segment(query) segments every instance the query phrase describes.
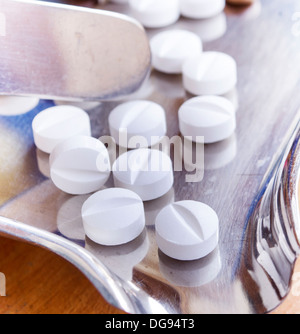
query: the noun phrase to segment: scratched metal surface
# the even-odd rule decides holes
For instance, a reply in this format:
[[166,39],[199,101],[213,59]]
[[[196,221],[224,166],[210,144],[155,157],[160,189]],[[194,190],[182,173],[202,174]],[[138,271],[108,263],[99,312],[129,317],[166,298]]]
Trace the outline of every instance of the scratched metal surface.
[[[0,54],[0,65],[1,69],[0,84],[1,95],[36,95],[49,99],[65,99],[76,101],[83,99],[87,100],[110,100],[117,96],[130,94],[134,92],[144,80],[147,75],[150,62],[150,52],[147,37],[142,26],[136,21],[127,16],[105,11],[96,11],[80,6],[69,6],[41,1],[19,0],[0,0],[0,35],[1,39]],[[121,43],[114,43],[121,33],[123,37]]]
[[[145,204],[147,227],[141,236],[129,244],[118,247],[105,247],[97,245],[85,237],[80,216],[80,208],[86,196],[74,197],[64,194],[55,188],[48,176],[48,157],[35,149],[32,138],[31,121],[40,110],[53,105],[53,101],[41,100],[39,106],[24,116],[0,116],[0,181],[1,185],[0,233],[23,239],[48,248],[72,262],[90,279],[109,302],[130,313],[266,313],[277,307],[288,292],[294,263],[299,253],[298,184],[299,148],[298,141],[300,96],[299,92],[300,64],[300,43],[297,14],[300,10],[300,4],[292,0],[263,0],[250,7],[239,8],[227,6],[225,13],[211,20],[199,21],[183,19],[168,29],[180,27],[194,31],[202,37],[205,50],[218,50],[232,55],[238,62],[238,86],[228,96],[237,105],[237,130],[233,137],[222,143],[204,146],[205,173],[199,170],[199,182],[187,183],[186,178],[188,172],[175,172],[174,188],[163,198]],[[170,259],[159,251],[156,244],[154,223],[157,212],[170,202],[187,199],[203,201],[215,209],[220,219],[220,241],[218,249],[205,259],[191,262],[181,262]],[[168,122],[168,137],[179,135],[177,112],[181,104],[191,96],[183,89],[181,76],[169,76],[153,71],[145,86],[132,98],[145,98],[159,103],[166,109]],[[109,135],[107,118],[112,108],[124,100],[84,105],[91,117],[94,137]],[[128,13],[127,5],[104,4],[96,7]],[[159,30],[148,30],[149,38]],[[112,186],[111,178],[106,186]]]

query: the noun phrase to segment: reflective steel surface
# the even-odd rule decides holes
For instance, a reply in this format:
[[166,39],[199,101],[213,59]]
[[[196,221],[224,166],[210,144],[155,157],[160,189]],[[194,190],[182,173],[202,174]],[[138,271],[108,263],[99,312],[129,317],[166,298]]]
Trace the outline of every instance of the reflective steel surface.
[[[20,238],[47,248],[69,260],[87,276],[109,302],[130,313],[266,313],[277,307],[289,291],[294,264],[299,254],[299,211],[298,198],[299,164],[300,50],[300,30],[297,15],[300,11],[300,4],[295,1],[263,0],[250,7],[237,7],[227,6],[225,13],[211,20],[199,21],[183,19],[168,29],[181,27],[194,31],[202,37],[205,50],[215,50],[230,53],[238,62],[239,81],[235,90],[227,95],[237,106],[237,129],[235,135],[226,142],[204,146],[204,171],[201,164],[185,162],[183,172],[176,171],[174,188],[163,198],[145,204],[147,227],[141,236],[127,245],[116,247],[105,247],[97,245],[85,237],[80,216],[80,210],[86,196],[74,197],[64,194],[55,188],[48,176],[48,156],[36,150],[32,138],[31,121],[38,112],[49,106],[53,105],[53,101],[41,100],[37,108],[22,116],[0,116],[0,182],[1,186],[0,195],[0,230],[2,234]],[[158,250],[154,236],[155,232],[154,221],[159,210],[172,201],[189,199],[202,201],[214,208],[220,217],[220,243],[218,248],[205,259],[191,262],[181,262],[170,259]],[[129,98],[142,98],[158,102],[166,109],[168,122],[168,137],[179,136],[177,112],[182,103],[191,96],[183,89],[181,76],[169,76],[153,71],[143,88]],[[94,137],[109,136],[107,119],[111,110],[123,100],[84,105],[91,117]],[[126,5],[104,4],[96,7],[130,14]],[[184,148],[202,156],[193,146]],[[148,37],[152,36],[159,30],[148,30]],[[197,176],[188,182],[187,176]],[[105,187],[113,185],[111,178]]]
[[147,37],[141,25],[134,20],[122,15],[86,8],[53,4],[44,2],[13,0],[0,0],[0,65],[0,88],[1,94],[25,95],[38,95],[47,98],[62,98],[70,100],[100,100],[109,99],[130,94],[137,89],[148,75],[150,63],[150,55]]

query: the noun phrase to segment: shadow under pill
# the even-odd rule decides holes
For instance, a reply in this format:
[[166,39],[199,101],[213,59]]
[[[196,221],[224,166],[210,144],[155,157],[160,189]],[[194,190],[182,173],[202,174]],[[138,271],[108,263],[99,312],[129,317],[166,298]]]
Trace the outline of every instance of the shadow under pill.
[[98,244],[86,237],[85,249],[91,253],[106,266],[110,270],[121,278],[126,281],[131,281],[132,279],[133,268],[143,260],[146,256],[148,252],[149,246],[149,241],[146,229],[144,229],[142,233],[135,239],[129,243],[117,246],[106,246]]
[[81,210],[84,203],[89,197],[91,195],[84,195],[72,196],[70,195],[62,204],[57,213],[57,227],[59,232],[65,237],[74,241],[85,241],[85,233],[83,225],[82,218]]
[[144,202],[146,226],[154,226],[156,218],[160,211],[168,205],[174,202],[175,200],[175,191],[173,187],[169,190],[169,192],[157,199],[150,201]]
[[171,258],[166,255],[160,250],[158,250],[159,264],[160,271],[163,276],[172,284],[177,286],[186,287],[199,287],[209,283],[215,280],[218,276],[222,268],[220,253],[218,246],[214,251],[205,257],[201,259],[192,261],[181,261]]
[[210,18],[202,19],[195,20],[182,17],[178,24],[178,28],[189,29],[198,34],[202,41],[206,43],[214,41],[222,37],[226,32],[228,27],[227,24],[227,18],[224,12],[222,12]]

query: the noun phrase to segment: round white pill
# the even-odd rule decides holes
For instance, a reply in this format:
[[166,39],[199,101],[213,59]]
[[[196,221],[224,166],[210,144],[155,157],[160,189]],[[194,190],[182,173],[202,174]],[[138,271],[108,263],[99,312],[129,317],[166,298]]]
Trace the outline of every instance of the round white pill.
[[129,3],[131,11],[131,15],[136,18],[139,22],[147,28],[159,28],[164,27],[170,25],[174,23],[179,19],[180,15],[180,5],[179,0],[129,0]]
[[91,193],[99,190],[107,181],[110,175],[110,166],[109,155],[105,145],[95,138],[86,136],[75,136],[57,145],[50,155],[49,164],[50,162],[50,172],[51,178],[56,187],[69,194],[76,195],[82,195]]
[[145,217],[143,203],[139,196],[133,192],[125,189],[109,188],[98,192],[94,194],[83,204],[82,213],[83,224],[86,235],[93,241],[99,244],[107,246],[114,246],[127,243],[138,237],[144,229],[145,225]]
[[37,106],[39,102],[39,98],[34,97],[12,96],[0,96],[0,115],[7,116],[12,116],[24,114],[32,110]]
[[202,203],[194,201],[183,201],[169,205],[160,212],[156,219],[156,239],[159,249],[165,254],[174,259],[185,261],[191,261],[203,258],[209,254],[217,247],[219,240],[219,220],[215,211],[210,207]]
[[182,74],[182,67],[185,61],[192,56],[196,56],[201,54],[203,49],[202,42],[199,36],[194,33],[190,32],[186,30],[170,30],[158,34],[151,39],[150,44],[152,55],[152,64],[155,69],[162,72],[170,74]]
[[165,110],[159,105],[150,101],[138,100],[140,101],[133,101],[124,103],[115,108],[110,114],[109,119],[110,134],[115,140],[118,145],[132,149],[137,148],[145,148],[156,144],[160,141],[162,137],[166,135],[167,130]]
[[183,66],[183,84],[186,90],[195,95],[222,95],[227,93],[235,87],[237,83],[237,65],[235,60],[230,56],[221,52],[204,52],[199,56],[187,59]]
[[172,188],[174,180],[172,162],[169,156],[163,152],[158,150],[142,149],[138,149],[122,154],[115,162],[112,169],[113,170],[114,182],[116,187],[126,188],[135,192],[145,201],[153,200],[161,197],[167,193]]
[[182,15],[189,18],[196,19],[203,19],[212,17],[217,15],[223,11],[225,7],[226,3],[226,0],[180,0],[180,10]]
[[204,142],[206,144],[219,142],[228,138],[233,134],[236,128],[236,118],[235,107],[230,101],[223,97],[217,96],[204,96],[193,98],[185,102],[180,108],[178,113],[180,130],[182,135],[186,137],[191,137],[192,141],[202,143],[204,138]]
[[61,106],[57,106],[46,109],[39,113],[33,120],[32,125],[34,140],[37,147],[42,151],[47,153],[51,153],[55,146],[59,143],[71,137],[80,135],[85,136],[91,136],[91,128],[89,115],[82,109],[74,106],[66,105]]

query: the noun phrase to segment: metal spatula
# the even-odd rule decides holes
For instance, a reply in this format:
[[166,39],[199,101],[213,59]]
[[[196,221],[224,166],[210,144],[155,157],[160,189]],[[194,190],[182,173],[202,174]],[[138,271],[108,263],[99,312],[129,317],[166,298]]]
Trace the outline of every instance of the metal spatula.
[[146,78],[149,71],[151,58],[148,39],[142,26],[137,22],[127,16],[100,10],[43,2],[15,0],[0,0],[0,95],[37,95],[44,98],[68,100],[106,100],[130,94],[137,90]]

